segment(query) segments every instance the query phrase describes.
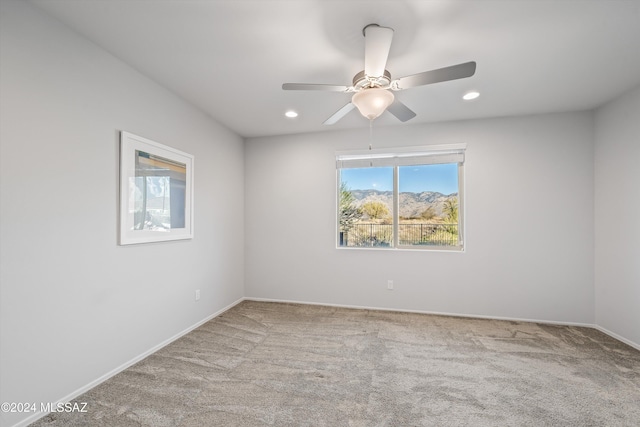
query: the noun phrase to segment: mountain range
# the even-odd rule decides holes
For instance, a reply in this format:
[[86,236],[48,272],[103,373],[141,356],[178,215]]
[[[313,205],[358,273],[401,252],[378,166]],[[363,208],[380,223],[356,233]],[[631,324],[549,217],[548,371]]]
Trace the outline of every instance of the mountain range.
[[[418,193],[408,192],[403,192],[399,194],[399,216],[407,218],[418,217],[426,210],[431,207],[436,216],[444,216],[443,211],[443,207],[445,202],[450,199],[457,199],[458,195],[457,193],[447,195],[437,192],[426,191]],[[360,206],[366,203],[374,201],[378,201],[383,203],[388,207],[390,212],[393,204],[393,191],[383,191],[368,189],[366,190],[351,190],[356,205]]]

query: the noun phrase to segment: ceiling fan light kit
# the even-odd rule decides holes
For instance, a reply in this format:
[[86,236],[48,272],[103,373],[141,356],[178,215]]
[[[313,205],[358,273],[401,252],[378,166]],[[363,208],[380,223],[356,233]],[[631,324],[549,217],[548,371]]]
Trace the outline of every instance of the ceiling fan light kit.
[[281,86],[285,90],[315,90],[354,93],[352,100],[327,119],[324,124],[331,125],[337,122],[352,110],[355,106],[363,116],[372,121],[381,115],[384,111],[388,111],[402,122],[412,119],[417,114],[396,98],[391,91],[398,91],[414,87],[470,77],[475,74],[476,62],[469,62],[420,73],[392,80],[386,65],[394,32],[393,28],[383,27],[377,24],[369,24],[363,28],[363,34],[365,38],[365,63],[364,70],[355,75],[352,86],[324,84],[312,84],[286,83]]
[[394,95],[388,90],[374,87],[355,93],[352,98],[352,102],[358,109],[361,114],[370,120],[373,120],[380,116],[391,104],[394,100]]

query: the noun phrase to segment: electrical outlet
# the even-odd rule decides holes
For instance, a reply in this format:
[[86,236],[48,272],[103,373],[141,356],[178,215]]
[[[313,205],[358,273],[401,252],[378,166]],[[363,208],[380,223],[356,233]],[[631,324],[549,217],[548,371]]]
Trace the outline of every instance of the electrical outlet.
[[393,290],[394,288],[394,284],[393,280],[388,280],[387,285],[387,289],[389,290]]
[[200,291],[198,288],[195,292],[195,299],[197,302],[200,298]]

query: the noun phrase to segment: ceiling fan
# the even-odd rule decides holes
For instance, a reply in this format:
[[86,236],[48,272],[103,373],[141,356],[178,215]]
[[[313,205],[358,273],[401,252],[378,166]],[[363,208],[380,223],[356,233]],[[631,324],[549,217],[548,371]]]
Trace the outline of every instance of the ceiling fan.
[[470,77],[474,75],[477,65],[473,61],[411,75],[394,80],[386,67],[387,60],[394,32],[392,28],[384,27],[377,24],[369,24],[363,28],[363,34],[365,38],[365,69],[355,75],[351,86],[324,84],[285,83],[281,86],[285,90],[310,90],[354,93],[351,101],[341,108],[324,122],[325,126],[335,124],[356,106],[362,115],[372,121],[387,110],[402,122],[406,122],[416,116],[415,112],[394,97],[392,92],[425,85]]

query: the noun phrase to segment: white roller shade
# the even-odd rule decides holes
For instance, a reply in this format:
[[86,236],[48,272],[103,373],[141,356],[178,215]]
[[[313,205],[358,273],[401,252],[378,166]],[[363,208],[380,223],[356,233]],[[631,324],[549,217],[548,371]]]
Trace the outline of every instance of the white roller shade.
[[413,148],[409,151],[379,152],[370,151],[359,153],[336,154],[336,165],[338,169],[351,168],[386,167],[413,165],[441,164],[448,163],[464,163],[465,149],[458,146],[456,148],[446,149],[430,149],[422,146],[423,150],[417,150]]

